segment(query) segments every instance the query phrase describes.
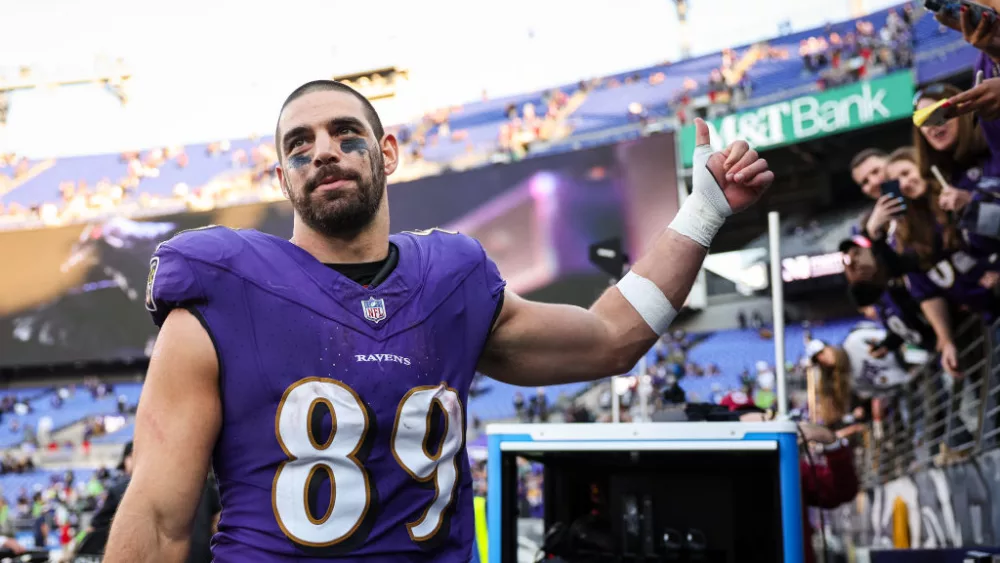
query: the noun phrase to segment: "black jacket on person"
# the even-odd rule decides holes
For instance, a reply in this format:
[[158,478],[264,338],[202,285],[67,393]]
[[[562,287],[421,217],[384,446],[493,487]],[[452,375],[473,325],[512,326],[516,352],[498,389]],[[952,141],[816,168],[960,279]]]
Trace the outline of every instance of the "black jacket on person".
[[[214,517],[222,509],[218,490],[214,478],[206,481],[193,523],[188,563],[208,563],[212,561],[210,546]],[[77,554],[103,554],[107,543],[113,518],[130,481],[129,477],[123,477],[109,486],[103,495],[90,524],[92,531],[81,542],[77,550]]]
[[219,514],[221,510],[221,502],[217,484],[213,476],[207,480],[193,521],[191,542],[187,563],[212,563],[211,544],[213,534],[212,529],[215,515]]
[[81,542],[77,549],[77,554],[97,555],[103,553],[108,539],[112,520],[130,481],[130,477],[122,476],[108,486],[98,502],[98,505],[90,523],[92,530]]

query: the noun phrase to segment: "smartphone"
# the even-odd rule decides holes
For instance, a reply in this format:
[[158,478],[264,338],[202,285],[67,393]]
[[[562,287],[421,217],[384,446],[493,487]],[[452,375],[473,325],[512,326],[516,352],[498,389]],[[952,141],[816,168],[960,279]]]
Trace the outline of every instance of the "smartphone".
[[898,198],[903,198],[903,204],[900,213],[904,212],[906,209],[905,199],[902,194],[899,181],[897,180],[890,180],[882,183],[881,186],[881,191],[882,195],[886,195]]
[[969,0],[925,0],[924,7],[932,12],[939,13],[955,20],[961,20],[960,10],[963,6],[970,12],[973,26],[977,26],[984,15],[989,13],[989,17],[997,18],[997,12],[991,8],[976,3]]

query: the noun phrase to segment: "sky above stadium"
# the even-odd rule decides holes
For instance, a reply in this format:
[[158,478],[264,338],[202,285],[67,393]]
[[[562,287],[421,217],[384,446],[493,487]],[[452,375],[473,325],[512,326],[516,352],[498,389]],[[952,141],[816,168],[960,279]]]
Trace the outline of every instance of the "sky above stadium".
[[[95,56],[123,57],[131,67],[130,102],[124,110],[115,98],[96,85],[13,93],[7,127],[0,130],[0,150],[36,157],[88,154],[270,134],[279,108],[286,94],[304,81],[387,66],[410,69],[413,82],[409,93],[424,110],[478,99],[485,90],[492,98],[555,86],[680,58],[680,37],[674,5],[668,0],[510,0],[501,3],[459,0],[345,2],[341,0],[297,0],[275,10],[276,3],[256,0],[181,0],[157,5],[129,0],[36,0],[5,3],[2,13],[4,31],[0,35],[0,76],[29,63],[43,74],[92,69]],[[695,56],[777,35],[779,21],[789,21],[796,31],[851,17],[851,0],[800,0],[793,3],[738,0],[689,0],[689,36]],[[890,0],[861,0],[866,12],[898,3]],[[410,117],[392,115],[385,120],[393,122]]]

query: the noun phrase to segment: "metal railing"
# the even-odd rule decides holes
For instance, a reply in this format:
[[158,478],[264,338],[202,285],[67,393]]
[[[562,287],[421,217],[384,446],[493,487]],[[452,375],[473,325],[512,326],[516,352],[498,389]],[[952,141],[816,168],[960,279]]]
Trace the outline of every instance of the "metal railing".
[[912,379],[893,395],[877,397],[873,423],[857,445],[862,454],[856,459],[863,488],[871,488],[934,466],[939,467],[960,462],[1000,446],[1000,344],[996,336],[1000,330],[1000,321],[986,325],[979,316],[971,316],[958,324],[954,335],[958,351],[960,377],[953,377],[943,372],[937,357],[920,368]]

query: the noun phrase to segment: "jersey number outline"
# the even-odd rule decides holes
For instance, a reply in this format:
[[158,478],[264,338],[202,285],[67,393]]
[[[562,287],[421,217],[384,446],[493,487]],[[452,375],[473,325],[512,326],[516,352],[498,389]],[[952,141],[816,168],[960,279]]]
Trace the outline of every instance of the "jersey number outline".
[[976,264],[976,260],[963,251],[956,251],[951,257],[940,261],[925,275],[937,286],[942,289],[949,289],[953,286],[957,279],[958,274],[965,274],[972,270]]
[[922,343],[922,337],[920,332],[909,328],[901,318],[895,315],[888,316],[886,323],[887,327],[894,333],[901,337],[905,341],[910,344],[919,345]]
[[[296,382],[287,388],[279,404],[275,418],[275,436],[288,459],[279,464],[272,483],[272,508],[279,527],[286,536],[298,544],[313,547],[333,546],[351,538],[365,520],[372,503],[372,486],[371,477],[358,456],[366,441],[372,420],[359,395],[343,382],[327,378],[309,377]],[[435,494],[419,518],[405,524],[410,538],[419,543],[434,539],[440,530],[449,506],[454,502],[459,478],[457,455],[464,444],[464,414],[458,391],[443,384],[412,388],[401,400],[397,408],[390,443],[390,450],[397,464],[419,483],[433,483]],[[309,488],[318,471],[325,471],[330,482],[331,498],[325,514],[316,519],[309,506]],[[330,436],[321,444],[314,435],[311,423],[314,411],[319,404],[326,405],[332,419]],[[432,454],[427,447],[435,404],[444,414],[444,426],[436,453]],[[338,489],[349,494],[338,495]]]

